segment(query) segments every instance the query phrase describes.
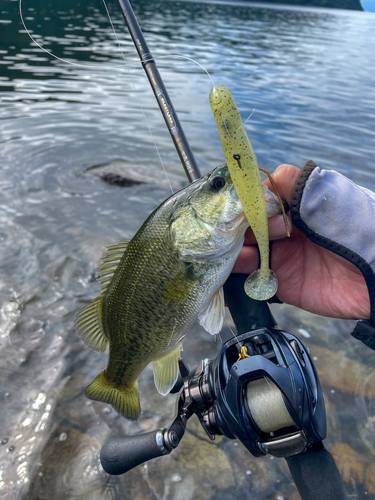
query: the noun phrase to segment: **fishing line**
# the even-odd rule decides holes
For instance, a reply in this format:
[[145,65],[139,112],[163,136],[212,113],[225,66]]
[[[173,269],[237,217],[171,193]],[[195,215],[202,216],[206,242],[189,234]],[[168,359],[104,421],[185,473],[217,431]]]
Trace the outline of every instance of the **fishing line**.
[[[101,65],[97,66],[87,64],[77,63],[61,58],[46,49],[40,44],[37,42],[28,29],[23,18],[22,5],[22,0],[19,0],[19,11],[22,24],[26,32],[33,42],[43,51],[52,57],[65,63],[73,66],[92,69],[108,69],[113,70],[112,66],[109,68]],[[137,102],[145,120],[147,126],[156,151],[165,174],[172,194],[174,193],[170,180],[163,162],[150,126],[140,99],[138,98]],[[118,37],[108,10],[105,0],[103,0],[103,3],[119,48],[124,61],[127,74],[131,81],[131,84],[135,93],[139,97],[138,93],[127,65],[127,62]],[[119,67],[117,69],[123,69]]]
[[236,340],[240,348],[240,353],[241,351],[242,346],[238,339],[237,333],[234,331],[233,330],[227,321],[225,317],[224,316],[224,321],[227,326],[231,332],[233,336]]
[[[34,43],[36,45],[44,52],[51,56],[52,57],[65,63],[71,65],[79,67],[95,69],[98,69],[99,66],[89,65],[88,64],[76,63],[59,57],[54,54],[48,50],[44,48],[41,44],[36,41],[29,30],[26,25],[23,17],[22,6],[22,0],[19,0],[19,11],[21,22],[26,32],[30,38]],[[112,69],[114,68],[110,68],[103,66],[107,69]],[[104,68],[101,65],[100,68]]]
[[[167,172],[165,166],[158,148],[148,120],[147,119],[144,109],[141,102],[141,99],[137,99],[141,111],[143,115],[152,140],[156,151],[163,169],[164,173],[166,177],[172,194],[174,194],[174,192]],[[127,71],[127,73],[131,80],[131,84],[138,98],[139,96],[136,87],[132,79],[132,77],[127,65],[128,64],[126,60],[125,55],[123,51],[116,31],[105,0],[102,0],[109,20],[114,34]]]
[[[22,5],[22,0],[19,0],[19,11],[21,22],[25,30],[29,37],[38,48],[52,57],[64,63],[69,65],[86,69],[102,69],[113,70],[113,67],[106,66],[77,63],[60,57],[54,54],[45,48],[36,40],[27,27],[23,16]],[[135,93],[139,97],[137,89],[135,85],[128,67],[129,63],[126,59],[118,36],[111,17],[105,0],[102,0],[118,46],[122,57],[124,61],[125,67],[127,74],[131,81],[131,85]],[[172,195],[174,192],[171,183],[151,128],[140,99],[138,98],[137,101],[146,123],[151,138],[168,182]],[[196,60],[186,56],[178,54],[170,54],[172,55],[158,57],[157,59],[166,59],[179,58],[187,60],[194,63],[202,69],[209,78],[213,86],[216,86],[210,74],[206,68]],[[114,66],[118,69],[123,69],[119,66]]]
[[[206,68],[197,61],[189,57],[183,55],[177,54],[169,54],[166,56],[158,56],[157,59],[173,58],[173,57],[177,58],[181,58],[192,62],[199,66],[207,75],[211,81],[212,85],[215,86],[214,80]],[[141,62],[145,62],[149,60],[147,60],[141,60]]]

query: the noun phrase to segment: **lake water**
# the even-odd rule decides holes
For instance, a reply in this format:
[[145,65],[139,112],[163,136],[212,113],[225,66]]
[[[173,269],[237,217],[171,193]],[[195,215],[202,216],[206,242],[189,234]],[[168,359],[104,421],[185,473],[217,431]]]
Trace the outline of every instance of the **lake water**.
[[[187,182],[147,81],[138,62],[116,2],[107,3],[116,30],[114,34],[102,3],[78,3],[72,0],[40,1],[23,0],[24,19],[39,43],[54,54],[79,65],[69,65],[48,56],[33,44],[20,23],[17,1],[2,1],[0,9],[0,162],[0,318],[0,499],[100,499],[219,499],[295,500],[299,498],[284,461],[269,457],[255,459],[237,442],[222,438],[209,443],[197,421],[189,420],[188,431],[176,451],[120,477],[108,477],[100,467],[98,453],[110,432],[134,433],[166,425],[173,415],[175,396],[160,397],[154,389],[151,369],[146,369],[140,380],[142,415],[138,423],[127,423],[104,404],[88,402],[82,391],[105,365],[106,357],[87,349],[73,331],[73,320],[78,311],[98,294],[94,270],[104,245],[131,237],[149,214],[169,193],[159,154],[175,188]],[[271,170],[284,161],[301,167],[310,157],[322,167],[338,170],[359,184],[375,190],[374,144],[375,138],[374,61],[375,37],[375,14],[325,9],[281,7],[243,2],[181,2],[137,0],[133,6],[203,174],[224,160],[208,98],[211,82],[198,65],[172,55],[190,57],[207,68],[215,82],[230,87],[244,119],[254,112],[246,125],[261,167]],[[311,351],[319,371],[327,405],[329,435],[325,443],[335,456],[351,499],[375,499],[375,388],[374,353],[349,336],[355,322],[326,319],[282,305],[272,308],[280,326],[300,336]],[[220,346],[198,327],[186,338],[184,356],[191,367],[203,358],[214,356]],[[95,173],[103,171],[125,172],[128,177],[139,177],[148,183],[125,188],[103,182]]]

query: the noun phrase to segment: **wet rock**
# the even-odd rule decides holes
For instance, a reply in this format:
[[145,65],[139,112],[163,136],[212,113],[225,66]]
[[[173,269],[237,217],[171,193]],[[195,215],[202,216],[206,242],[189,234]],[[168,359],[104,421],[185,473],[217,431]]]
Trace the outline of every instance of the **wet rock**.
[[375,434],[375,416],[370,416],[372,417],[369,417],[366,423],[362,429],[360,431],[360,435],[362,440],[365,444],[368,450],[372,455],[374,458],[375,456],[375,438],[374,440]]
[[202,430],[202,437],[198,437],[189,432],[186,432],[182,441],[178,448],[174,452],[174,459],[183,464],[186,468],[194,473],[194,477],[199,477],[210,483],[214,484],[220,489],[226,489],[234,486],[235,482],[231,464],[225,452],[214,442],[209,441]]
[[180,188],[186,184],[186,180],[181,173],[181,176],[168,172],[169,182],[168,181],[165,175],[160,174],[161,168],[160,163],[153,167],[149,165],[146,166],[142,163],[127,162],[119,159],[107,163],[93,166],[86,170],[85,175],[94,175],[99,177],[106,183],[123,187],[129,187],[144,184],[154,184],[169,187],[170,182],[173,189],[175,190]]
[[331,351],[325,348],[314,345],[315,346],[311,346],[310,353],[314,359],[322,385],[331,387],[346,394],[353,394],[373,399],[375,398],[375,371],[368,368],[357,361],[350,359],[345,356],[345,352],[340,353]]
[[209,500],[215,497],[215,486],[204,477],[204,471],[201,469],[201,474],[197,475],[194,471],[188,469],[184,463],[177,462],[172,455],[161,458],[157,468],[156,460],[139,467],[143,473],[143,477],[154,496],[153,498],[162,498],[168,500]]
[[123,187],[130,187],[136,185],[144,184],[144,182],[142,182],[123,177],[121,175],[110,172],[100,175],[101,179],[105,182],[112,185],[115,185]]
[[100,464],[99,456],[101,444],[96,438],[82,433],[74,429],[67,430],[65,439],[60,439],[64,428],[58,427],[51,436],[49,442],[42,452],[41,464],[32,480],[32,485],[27,496],[28,500],[48,500],[52,498],[57,500],[67,498],[78,499],[89,498],[93,500],[102,499],[110,478],[103,470]]
[[373,463],[367,467],[365,474],[365,487],[368,494],[375,494],[375,464]]
[[10,335],[12,331],[17,325],[21,316],[22,304],[17,295],[13,293],[9,301],[5,302],[0,309],[0,318],[1,322],[0,331],[0,338],[4,338]]
[[330,442],[341,442],[341,431],[340,422],[337,414],[336,407],[332,401],[328,392],[329,391],[323,391],[325,406],[326,410],[327,428],[327,435]]
[[362,483],[364,479],[365,468],[366,464],[366,458],[362,455],[358,453],[346,444],[342,443],[337,443],[331,447],[331,452],[335,460],[342,478],[345,483],[349,483],[354,480],[357,483]]

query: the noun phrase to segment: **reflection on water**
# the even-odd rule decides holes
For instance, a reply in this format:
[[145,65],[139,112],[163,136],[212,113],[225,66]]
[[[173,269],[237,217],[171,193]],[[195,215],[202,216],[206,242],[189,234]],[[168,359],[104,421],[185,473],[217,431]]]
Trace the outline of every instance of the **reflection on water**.
[[[138,423],[125,422],[104,404],[89,402],[83,395],[83,389],[105,365],[105,357],[85,348],[71,328],[76,313],[96,295],[95,266],[104,245],[132,236],[146,217],[169,194],[154,145],[158,147],[175,188],[185,183],[184,175],[147,82],[137,62],[132,45],[114,0],[108,4],[124,55],[126,67],[102,4],[78,4],[70,0],[34,2],[23,0],[25,21],[39,43],[56,55],[91,67],[70,66],[51,58],[33,45],[19,22],[17,2],[2,2],[0,13],[1,170],[0,175],[0,350],[1,379],[0,398],[0,497],[8,499],[166,499],[299,498],[283,460],[255,459],[239,444],[223,438],[208,442],[198,422],[191,419],[185,439],[174,453],[137,468],[124,477],[109,478],[100,467],[97,454],[109,433],[151,430],[166,424],[174,413],[174,396],[162,397],[154,390],[151,368],[144,371],[140,381],[142,416]],[[203,173],[224,160],[208,101],[210,80],[197,65],[171,56],[178,53],[196,59],[210,71],[214,80],[230,87],[245,119],[256,108],[247,126],[261,166],[272,171],[279,163],[288,162],[301,166],[311,157],[323,167],[338,169],[360,184],[375,189],[372,155],[374,142],[373,57],[375,15],[364,13],[254,5],[243,2],[155,2],[140,0],[133,5],[152,52],[159,58],[159,67]],[[373,353],[348,336],[354,323],[320,318],[283,305],[274,307],[280,326],[296,334],[311,348],[322,381],[328,412],[329,436],[326,443],[337,459],[351,498],[375,498],[375,377]],[[191,367],[203,357],[214,356],[220,346],[197,327],[186,340],[184,355]],[[105,183],[89,168],[100,165],[140,174],[149,182],[125,188]]]

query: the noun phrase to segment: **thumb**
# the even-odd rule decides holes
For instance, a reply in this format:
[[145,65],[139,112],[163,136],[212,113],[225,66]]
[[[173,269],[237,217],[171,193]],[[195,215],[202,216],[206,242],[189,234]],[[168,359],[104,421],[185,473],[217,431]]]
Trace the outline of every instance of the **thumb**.
[[[293,191],[297,178],[300,172],[300,169],[292,165],[286,164],[282,164],[276,168],[272,175],[272,177],[275,183],[279,193],[282,199],[287,201],[289,205],[290,204]],[[268,186],[271,191],[274,191],[270,183],[269,178],[263,183]]]

